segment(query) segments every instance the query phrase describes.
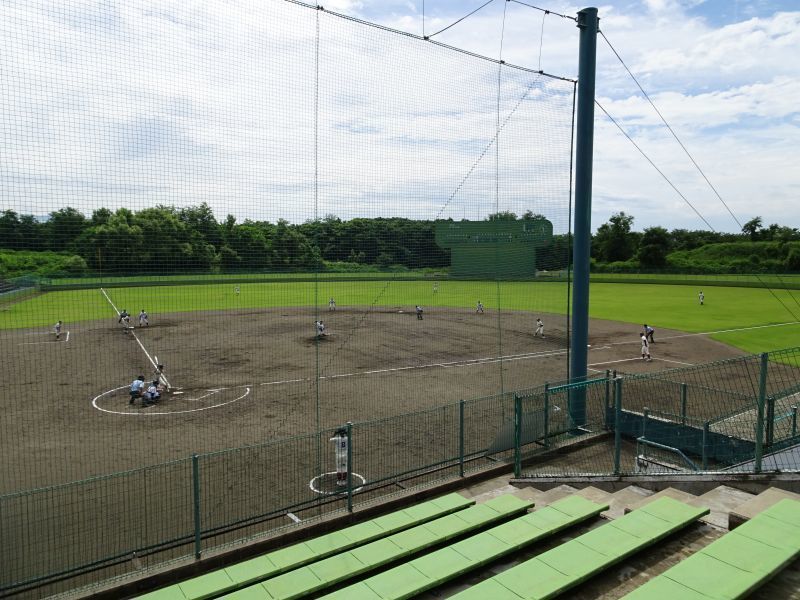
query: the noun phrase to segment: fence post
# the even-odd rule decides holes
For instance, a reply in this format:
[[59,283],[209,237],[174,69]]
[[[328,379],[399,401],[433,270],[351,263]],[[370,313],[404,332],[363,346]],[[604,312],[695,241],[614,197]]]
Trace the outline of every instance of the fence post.
[[614,383],[615,411],[615,439],[614,462],[614,474],[619,476],[620,472],[621,438],[622,397],[622,378],[615,378]]
[[194,540],[195,558],[200,560],[201,554],[201,545],[202,541],[201,532],[200,490],[199,456],[194,452],[192,455],[192,469],[193,491],[194,527]]
[[649,408],[644,406],[643,411],[642,422],[642,426],[641,437],[645,438],[646,440],[646,434],[647,424],[649,413]]
[[681,383],[681,388],[680,392],[681,400],[681,408],[680,412],[681,416],[681,424],[684,425],[686,424],[687,409],[687,395],[688,387],[686,383]]
[[549,437],[549,417],[550,413],[549,394],[549,384],[545,382],[544,391],[544,405],[543,426],[544,444],[545,448],[549,448],[550,444]]
[[791,407],[792,409],[792,420],[791,437],[795,437],[797,433],[797,419],[798,407],[799,406],[795,405]]
[[766,399],[766,446],[771,446],[774,442],[774,433],[775,411],[775,400],[773,396],[768,396]]
[[514,474],[516,478],[519,478],[521,474],[521,436],[522,416],[521,399],[519,395],[514,394]]
[[464,476],[464,458],[465,450],[464,445],[465,441],[464,428],[464,414],[465,402],[462,398],[459,402],[459,475],[462,479]]
[[347,511],[352,513],[353,509],[353,500],[352,471],[352,422],[348,421],[346,425],[347,443]]
[[708,453],[707,446],[709,434],[710,421],[706,421],[703,426],[702,439],[702,465],[703,471],[708,471]]
[[758,397],[755,450],[754,472],[760,473],[762,469],[764,438],[764,417],[766,393],[768,354],[763,352],[760,356],[760,371]]
[[607,425],[607,421],[608,417],[607,414],[611,404],[611,399],[610,395],[611,391],[610,384],[610,375],[611,371],[607,369],[606,371],[605,392],[605,413],[604,417]]

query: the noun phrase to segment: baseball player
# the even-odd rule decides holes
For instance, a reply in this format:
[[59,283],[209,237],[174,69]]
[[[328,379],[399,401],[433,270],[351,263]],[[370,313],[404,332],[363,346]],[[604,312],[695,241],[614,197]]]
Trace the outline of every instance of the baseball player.
[[704,304],[704,294],[702,290],[700,290],[698,295],[699,303],[702,307]]
[[239,287],[238,285],[234,287],[234,292],[237,297],[240,295],[240,285]]
[[321,321],[315,321],[315,322],[317,337],[320,337],[325,335],[325,326],[323,322]]
[[652,361],[649,349],[649,344],[645,332],[640,332],[641,346],[641,351],[642,359],[648,362]]
[[143,375],[139,375],[132,383],[130,387],[129,396],[130,396],[129,405],[133,405],[136,398],[140,398],[144,390],[144,385],[145,379]]
[[348,442],[346,429],[337,429],[334,435],[330,440],[335,443],[336,478],[336,486],[347,486],[348,454]]
[[433,293],[435,294],[438,292],[439,286],[438,282],[434,282],[433,287]]
[[336,309],[336,303],[333,297],[331,297],[328,303],[329,307],[329,311],[335,311]]
[[149,326],[149,319],[148,315],[144,309],[142,309],[138,317],[139,325],[141,327],[145,326]]
[[535,337],[539,336],[543,338],[545,337],[544,334],[544,325],[542,319],[538,317],[536,323],[537,327],[534,334]]
[[477,302],[476,309],[476,313],[480,314],[484,314],[484,306],[480,300]]
[[125,322],[129,322],[129,318],[130,316],[126,309],[124,309],[119,313],[119,317],[118,324],[122,324]]
[[59,320],[54,326],[54,330],[56,342],[60,340],[61,332],[62,332],[63,324],[61,320]]
[[654,343],[654,328],[651,327],[646,324],[643,325],[645,335],[648,340],[650,344]]
[[143,395],[143,406],[148,406],[156,403],[160,399],[161,395],[160,390],[159,381],[160,380],[156,379],[151,382],[146,391]]
[[421,306],[416,304],[415,308],[416,314],[418,320],[423,320],[423,310]]

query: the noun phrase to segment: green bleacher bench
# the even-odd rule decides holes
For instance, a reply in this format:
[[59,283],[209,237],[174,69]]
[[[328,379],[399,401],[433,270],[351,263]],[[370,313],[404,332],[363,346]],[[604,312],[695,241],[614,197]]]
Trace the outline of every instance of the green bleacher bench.
[[447,495],[411,506],[331,533],[250,559],[141,596],[148,600],[201,600],[218,596],[336,554],[472,506],[475,502],[456,493]]
[[231,599],[286,600],[301,598],[399,560],[446,541],[469,533],[506,519],[525,513],[534,503],[509,495],[503,495],[488,501],[403,531],[348,551],[302,567],[224,596]]
[[630,593],[624,597],[636,600],[649,600],[665,598],[685,598],[689,600],[734,599],[746,597],[789,564],[800,555],[800,502],[785,498],[748,521]]
[[642,507],[478,584],[454,596],[462,600],[541,600],[555,597],[615,564],[694,522],[708,513],[710,509],[693,507],[668,497],[662,497]]
[[510,521],[389,570],[323,597],[327,600],[400,600],[413,597],[473,570],[477,569],[567,528],[598,515],[608,509],[608,505],[598,504],[579,496],[570,496],[541,509]]

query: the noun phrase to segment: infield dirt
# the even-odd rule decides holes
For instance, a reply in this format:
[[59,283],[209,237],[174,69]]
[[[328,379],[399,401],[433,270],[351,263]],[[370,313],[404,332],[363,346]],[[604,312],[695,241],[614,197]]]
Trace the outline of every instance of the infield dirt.
[[[166,365],[165,373],[173,387],[156,406],[128,405],[128,385],[139,373],[152,378],[153,366],[132,335],[125,335],[113,319],[66,325],[70,339],[58,342],[41,330],[4,330],[0,362],[10,366],[2,399],[3,429],[0,451],[11,468],[4,470],[0,493],[49,485],[188,457],[192,454],[256,444],[336,426],[433,408],[454,402],[533,387],[567,379],[566,317],[512,311],[479,315],[469,309],[428,309],[420,321],[408,307],[372,309],[353,307],[329,312],[295,308],[154,315],[149,326],[134,331],[148,353]],[[666,369],[735,356],[742,352],[703,336],[657,329],[650,364],[639,358],[639,325],[595,320],[590,325],[589,374],[604,373],[606,369],[629,373]],[[314,333],[314,320],[325,320],[328,335],[318,339]],[[546,323],[545,339],[533,336],[537,315]]]

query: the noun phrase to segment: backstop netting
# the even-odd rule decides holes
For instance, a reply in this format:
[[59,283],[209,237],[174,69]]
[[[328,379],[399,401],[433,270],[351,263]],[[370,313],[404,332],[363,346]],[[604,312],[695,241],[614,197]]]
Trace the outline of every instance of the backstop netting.
[[2,126],[0,264],[0,369],[3,373],[0,494],[187,458],[192,454],[246,446],[520,389],[566,378],[570,168],[574,82],[511,66],[293,2],[126,3],[121,2],[4,2],[1,21],[0,94]]

